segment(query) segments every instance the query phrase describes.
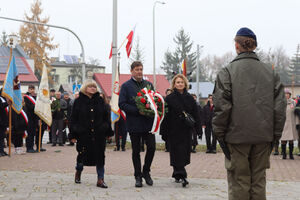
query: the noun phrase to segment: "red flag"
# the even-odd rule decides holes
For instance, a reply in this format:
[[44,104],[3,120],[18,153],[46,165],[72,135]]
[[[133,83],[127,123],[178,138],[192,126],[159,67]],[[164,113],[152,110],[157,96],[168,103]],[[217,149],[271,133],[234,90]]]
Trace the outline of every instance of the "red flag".
[[185,77],[186,75],[186,69],[187,71],[186,66],[186,59],[184,59],[182,65],[182,73]]
[[111,48],[109,58],[110,60],[112,57],[112,46],[113,44],[111,42]]
[[128,58],[129,58],[131,52],[133,40],[134,38],[135,26],[132,31],[131,31],[127,37],[128,41],[126,45],[126,50]]

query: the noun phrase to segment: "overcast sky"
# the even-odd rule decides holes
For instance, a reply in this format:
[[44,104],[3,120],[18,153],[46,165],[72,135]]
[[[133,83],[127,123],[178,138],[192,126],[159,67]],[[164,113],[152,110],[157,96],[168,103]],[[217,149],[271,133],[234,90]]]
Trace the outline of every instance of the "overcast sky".
[[[233,38],[240,27],[250,27],[258,37],[258,44],[261,49],[267,50],[282,45],[290,57],[295,53],[297,44],[300,43],[300,33],[299,18],[300,0],[254,0],[250,1],[232,0],[165,0],[165,5],[156,4],[156,63],[157,69],[162,64],[164,53],[168,48],[172,51],[174,47],[173,38],[181,27],[190,35],[196,51],[196,44],[203,45],[202,56],[209,54],[221,55],[229,51],[233,51]],[[75,32],[82,40],[86,53],[86,61],[90,57],[100,59],[102,65],[106,66],[106,72],[111,72],[111,60],[108,59],[112,37],[112,0],[42,0],[43,16],[49,16],[51,24],[66,26]],[[136,23],[136,34],[140,39],[140,45],[145,49],[145,60],[144,67],[146,73],[152,73],[152,16],[154,0],[118,0],[118,44],[119,46]],[[51,33],[60,47],[50,55],[57,56],[67,54],[80,55],[81,50],[78,42],[73,35],[63,30],[51,29]],[[1,16],[23,19],[25,12],[29,12],[32,0],[0,0]],[[0,32],[4,30],[8,33],[18,32],[21,23],[13,22],[0,19]],[[121,52],[121,72],[129,73],[128,62],[124,46]]]

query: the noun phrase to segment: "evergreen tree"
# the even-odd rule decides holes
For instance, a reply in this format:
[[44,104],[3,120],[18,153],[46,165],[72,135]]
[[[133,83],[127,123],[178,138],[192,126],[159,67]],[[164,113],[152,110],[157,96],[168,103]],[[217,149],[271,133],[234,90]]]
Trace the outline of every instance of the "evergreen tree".
[[0,39],[2,39],[0,41],[0,45],[7,46],[8,40],[8,36],[5,31],[2,31],[2,35]]
[[190,38],[190,36],[186,33],[185,32],[183,28],[181,28],[175,36],[176,37],[172,40],[177,44],[176,48],[174,52],[167,51],[164,56],[164,60],[161,67],[166,73],[167,75],[167,79],[169,80],[176,74],[181,70],[181,66],[184,59],[186,59],[187,63],[187,78],[191,80],[192,74],[192,73],[196,68],[196,52],[192,52],[193,43]]
[[296,54],[295,52],[294,57],[292,57],[291,62],[290,69],[288,73],[291,78],[292,82],[294,82],[296,84],[300,84],[300,46],[298,43]]
[[[40,80],[43,67],[42,58],[45,58],[45,63],[48,68],[49,73],[50,71],[50,58],[47,56],[49,55],[47,51],[51,51],[58,47],[58,45],[52,43],[53,39],[50,35],[49,31],[49,27],[32,24],[24,23],[20,28],[19,32],[20,38],[20,44],[29,57],[34,60],[34,72],[38,79]],[[31,12],[30,16],[25,13],[25,20],[37,22],[42,23],[49,23],[49,17],[41,18],[42,11],[41,4],[41,0],[35,0],[31,7]],[[49,77],[49,78],[51,83],[51,77]]]
[[144,48],[142,48],[140,44],[140,40],[139,36],[137,36],[135,42],[134,49],[133,47],[133,52],[131,54],[130,59],[131,63],[130,64],[135,61],[141,61],[143,64],[145,60],[144,52]]

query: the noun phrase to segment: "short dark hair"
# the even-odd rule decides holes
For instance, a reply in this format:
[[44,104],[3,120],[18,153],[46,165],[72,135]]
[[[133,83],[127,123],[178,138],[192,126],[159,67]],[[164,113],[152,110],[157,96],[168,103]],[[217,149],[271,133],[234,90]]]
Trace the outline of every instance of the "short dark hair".
[[35,86],[34,85],[30,85],[29,84],[28,89],[35,89]]
[[135,67],[142,66],[143,68],[143,65],[141,61],[134,61],[131,65],[131,69],[132,71]]
[[54,89],[50,89],[50,92],[55,92],[57,90]]
[[213,96],[214,95],[210,94],[209,93],[208,98]]

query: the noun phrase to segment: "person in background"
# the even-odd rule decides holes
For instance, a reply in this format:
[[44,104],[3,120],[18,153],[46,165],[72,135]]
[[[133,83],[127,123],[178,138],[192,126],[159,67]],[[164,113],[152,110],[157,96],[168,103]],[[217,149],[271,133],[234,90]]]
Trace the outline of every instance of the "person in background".
[[[196,129],[192,130],[192,147],[191,151],[192,153],[196,153],[196,147],[198,144],[198,136],[200,140],[201,138],[202,140],[202,137],[203,133],[202,128],[198,131],[200,135],[197,135],[197,131],[195,130]],[[197,101],[197,96],[195,94],[191,94],[194,99],[196,102],[198,111],[199,119],[200,120],[199,123],[202,124],[202,110],[201,106]]]
[[81,175],[84,166],[96,166],[96,169],[98,178],[97,183],[97,187],[106,188],[108,187],[104,181],[104,173],[106,138],[112,136],[113,132],[111,128],[110,116],[110,112],[105,104],[104,100],[100,97],[98,89],[95,81],[91,80],[87,80],[81,88],[79,96],[75,101],[73,107],[71,118],[71,135],[70,133],[69,138],[73,143],[77,142],[76,147],[78,153],[76,163],[75,183],[81,183]]
[[[67,135],[68,134],[70,129],[69,125],[72,109],[73,104],[74,102],[70,97],[68,92],[64,92],[62,101],[65,106],[64,110],[63,108],[64,116],[64,124],[63,133],[64,141],[68,138]],[[69,146],[75,146],[73,145],[75,144],[70,141],[68,145]]]
[[0,90],[0,124],[0,157],[9,155],[4,151],[4,139],[6,135],[6,131],[8,126],[8,116],[6,112],[5,108],[9,105],[7,99],[3,96],[2,95],[2,87]]
[[[169,146],[168,142],[167,135],[165,135],[161,132],[163,131],[160,131],[160,136],[161,134],[162,139],[165,143],[165,152],[169,152]],[[169,87],[167,90],[166,88],[165,95],[166,96],[167,96],[172,93],[172,91]]]
[[[300,96],[298,95],[297,94],[297,99],[298,99],[295,110],[295,113],[298,118],[297,121],[300,121],[300,102],[299,100]],[[300,124],[297,124],[296,127],[298,134],[298,149],[299,151],[298,156],[300,156]]]
[[61,91],[60,93],[59,91],[55,93],[56,99],[52,102],[51,106],[52,116],[52,126],[51,124],[52,130],[52,146],[56,146],[56,145],[58,141],[59,146],[64,146],[63,143],[63,137],[62,133],[63,129],[63,124],[64,114],[63,110],[66,109],[66,104],[62,102],[61,97]]
[[[50,96],[49,94],[51,103],[55,100],[55,91],[56,93],[55,89],[50,89]],[[49,137],[49,142],[48,140],[47,144],[52,144],[52,130],[51,132],[52,128],[50,126],[49,128],[49,133],[48,131]]]
[[28,125],[27,132],[28,134],[26,138],[26,152],[29,153],[36,153],[37,151],[33,149],[34,145],[34,141],[36,134],[37,136],[37,131],[39,127],[38,124],[39,117],[34,113],[34,111],[36,100],[35,86],[33,85],[29,85],[28,87],[28,91],[24,97],[25,107],[26,113],[28,117]]
[[295,113],[295,109],[296,105],[295,101],[291,98],[291,93],[287,88],[285,91],[286,101],[287,99],[286,112],[286,119],[284,127],[282,134],[282,137],[280,138],[281,142],[282,154],[282,159],[286,159],[286,147],[288,142],[289,144],[289,156],[291,160],[294,160],[293,154],[294,146],[294,141],[298,139],[298,133],[296,129],[297,119]]
[[[21,154],[25,154],[25,153],[22,148],[23,144],[23,137],[27,134],[26,130],[28,125],[28,118],[26,113],[27,112],[22,109],[20,113],[16,113],[14,109],[12,109],[12,142],[14,145],[15,149],[15,153],[20,155]],[[23,108],[25,109],[24,107],[25,103],[23,98]]]
[[207,104],[204,106],[203,111],[203,128],[205,128],[205,133],[207,150],[206,153],[216,153],[216,142],[217,144],[216,138],[213,132],[212,125],[212,119],[214,115],[214,110],[213,99],[211,94],[209,94]]

